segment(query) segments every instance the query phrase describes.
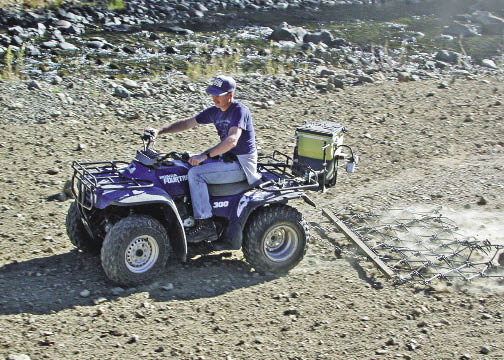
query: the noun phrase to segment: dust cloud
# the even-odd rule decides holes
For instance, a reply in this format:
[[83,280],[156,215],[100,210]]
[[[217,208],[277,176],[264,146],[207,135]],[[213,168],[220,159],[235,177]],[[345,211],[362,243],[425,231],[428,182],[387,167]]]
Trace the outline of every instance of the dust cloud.
[[[472,237],[480,242],[487,241],[493,245],[498,245],[504,247],[504,223],[502,220],[502,213],[489,211],[482,209],[455,209],[446,207],[442,207],[440,211],[441,215],[452,220],[459,229],[457,232],[465,237]],[[492,294],[499,295],[504,295],[504,266],[498,266],[497,257],[493,259],[492,264],[496,266],[489,273],[494,276],[502,276],[502,278],[492,277],[484,277],[471,280],[467,282],[459,281],[454,284],[456,289],[482,295],[488,295]],[[475,260],[483,262],[491,260],[496,251],[490,251],[487,255],[486,259],[482,257]],[[504,252],[504,248],[497,253],[499,254]],[[479,254],[484,254],[480,251]]]

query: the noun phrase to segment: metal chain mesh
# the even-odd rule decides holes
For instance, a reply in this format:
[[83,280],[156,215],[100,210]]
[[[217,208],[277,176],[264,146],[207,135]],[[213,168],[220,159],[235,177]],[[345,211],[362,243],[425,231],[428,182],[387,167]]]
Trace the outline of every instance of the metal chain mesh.
[[[408,209],[381,208],[370,210],[359,210],[348,206],[339,209],[329,208],[336,217],[340,220],[383,262],[391,269],[394,275],[393,279],[396,283],[417,282],[428,284],[437,279],[452,281],[459,279],[467,281],[477,278],[493,277],[504,279],[504,245],[491,244],[488,240],[480,241],[473,237],[468,237],[458,232],[458,228],[453,221],[440,214],[441,206],[425,213]],[[337,255],[343,254],[356,258],[362,257],[362,249],[351,250],[333,241],[325,240],[321,235],[321,240],[330,244],[335,247]],[[331,224],[329,227],[320,226],[319,222],[311,222],[311,226],[321,233],[329,234],[340,231]]]

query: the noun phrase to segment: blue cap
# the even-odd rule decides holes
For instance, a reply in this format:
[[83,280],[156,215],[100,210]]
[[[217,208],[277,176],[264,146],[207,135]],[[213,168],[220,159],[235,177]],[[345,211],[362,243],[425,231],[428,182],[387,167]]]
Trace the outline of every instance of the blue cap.
[[209,95],[220,96],[232,92],[236,89],[236,85],[235,80],[231,77],[222,75],[218,75],[214,80],[213,84],[206,89],[206,93]]

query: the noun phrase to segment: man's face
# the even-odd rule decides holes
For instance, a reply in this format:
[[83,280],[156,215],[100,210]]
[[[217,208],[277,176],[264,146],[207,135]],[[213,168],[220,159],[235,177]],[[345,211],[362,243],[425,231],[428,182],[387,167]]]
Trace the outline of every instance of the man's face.
[[227,110],[227,109],[230,105],[232,101],[232,93],[227,93],[227,94],[219,96],[212,95],[213,100],[216,107],[223,111]]

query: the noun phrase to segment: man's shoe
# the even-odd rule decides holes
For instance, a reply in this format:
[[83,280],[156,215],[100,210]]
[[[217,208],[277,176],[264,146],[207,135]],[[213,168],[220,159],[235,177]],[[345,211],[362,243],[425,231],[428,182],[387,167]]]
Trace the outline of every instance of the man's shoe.
[[214,241],[218,239],[217,231],[213,220],[209,218],[210,219],[196,219],[196,223],[195,226],[186,232],[187,241],[192,243],[203,241],[209,242]]

